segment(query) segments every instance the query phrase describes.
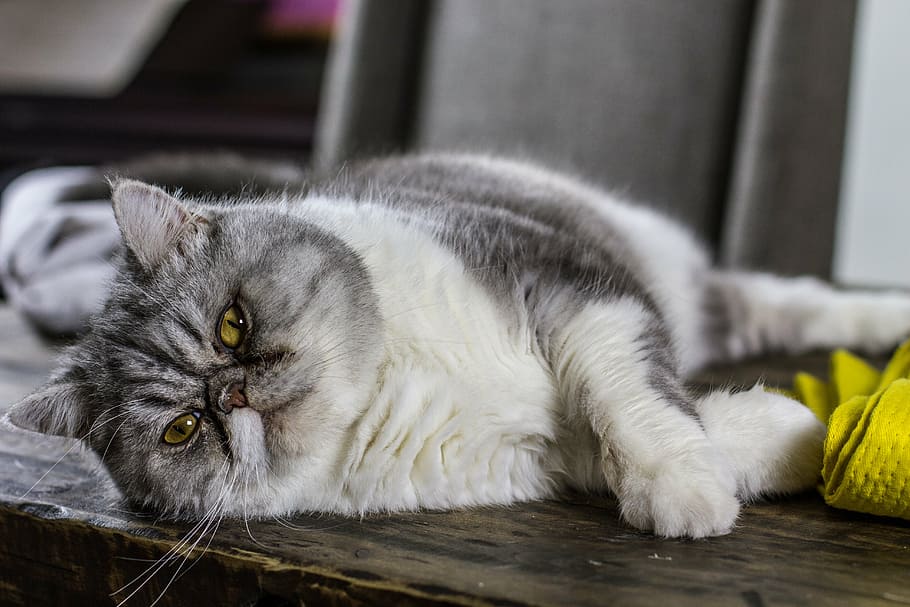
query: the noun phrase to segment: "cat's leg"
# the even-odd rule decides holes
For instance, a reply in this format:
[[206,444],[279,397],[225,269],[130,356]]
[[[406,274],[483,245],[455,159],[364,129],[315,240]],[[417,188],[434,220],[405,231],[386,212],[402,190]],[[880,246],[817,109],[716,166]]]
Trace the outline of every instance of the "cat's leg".
[[694,405],[688,398],[677,375],[669,340],[655,314],[636,298],[626,298],[588,302],[553,330],[545,346],[564,401],[575,406],[573,411],[587,420],[601,444],[602,468],[608,485],[617,496],[623,517],[637,528],[653,530],[656,535],[700,537],[729,533],[739,512],[735,478],[702,429]]
[[711,350],[713,360],[733,360],[762,353],[778,351],[794,354],[816,349],[846,347],[869,352],[884,352],[910,334],[910,295],[896,292],[840,291],[815,278],[785,278],[759,273],[713,271],[708,275],[704,299],[706,335],[715,341]]
[[704,429],[717,452],[728,465],[735,478],[738,498],[747,501],[762,496],[793,493],[813,487],[817,481],[821,468],[825,427],[808,408],[782,395],[766,391],[759,384],[749,390],[732,393],[725,391],[713,392],[697,400],[696,407]]

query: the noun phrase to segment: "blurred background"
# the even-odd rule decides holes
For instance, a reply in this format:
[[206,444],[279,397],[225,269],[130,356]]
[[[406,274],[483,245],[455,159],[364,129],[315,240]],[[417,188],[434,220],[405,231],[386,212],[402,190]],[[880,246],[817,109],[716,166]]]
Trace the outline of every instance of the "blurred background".
[[338,6],[338,0],[189,1],[183,0],[6,0],[0,3],[0,161],[7,170],[34,164],[107,162],[154,150],[205,150],[221,146],[252,153],[307,155],[310,149],[321,81]]
[[910,84],[910,3],[899,0],[862,0],[860,8],[852,62],[853,70],[849,101],[849,114],[836,242],[834,253],[834,278],[842,283],[910,287],[910,259],[904,245],[910,235]]
[[[813,274],[852,286],[910,286],[904,244],[910,224],[910,108],[910,3],[905,0],[686,0],[253,0],[0,0],[0,188],[40,167],[108,165],[155,152],[231,151],[325,168],[367,154],[430,149],[488,150],[540,160],[664,211],[689,225],[711,248],[720,264],[793,274]],[[10,208],[28,208],[19,187],[14,205],[8,191],[0,211],[0,279],[10,279],[9,261],[24,234]],[[27,219],[41,223],[44,210]]]

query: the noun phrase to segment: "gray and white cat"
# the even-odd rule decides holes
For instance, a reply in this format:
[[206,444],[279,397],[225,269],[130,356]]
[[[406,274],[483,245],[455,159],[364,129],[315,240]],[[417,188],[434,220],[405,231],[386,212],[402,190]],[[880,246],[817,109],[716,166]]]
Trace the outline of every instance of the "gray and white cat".
[[577,181],[530,165],[485,156],[435,155],[377,160],[349,166],[334,177],[256,199],[181,200],[152,185],[126,179],[113,183],[113,207],[126,247],[107,305],[46,387],[14,406],[10,419],[23,428],[81,438],[99,455],[128,499],[170,515],[197,517],[215,509],[233,516],[265,516],[312,510],[350,514],[423,508],[439,509],[547,498],[567,488],[615,494],[625,521],[661,536],[705,537],[730,532],[743,501],[812,487],[819,471],[824,428],[804,406],[760,388],[694,397],[683,387],[686,374],[709,362],[731,360],[770,350],[794,352],[839,345],[882,351],[910,331],[910,298],[896,294],[840,293],[815,280],[715,270],[688,233],[665,219]]

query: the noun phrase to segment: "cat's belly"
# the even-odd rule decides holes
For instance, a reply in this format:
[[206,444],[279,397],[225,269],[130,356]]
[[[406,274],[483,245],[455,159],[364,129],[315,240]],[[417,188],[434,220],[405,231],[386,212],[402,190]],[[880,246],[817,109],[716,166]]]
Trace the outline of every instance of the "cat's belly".
[[558,431],[559,398],[548,373],[533,354],[513,351],[491,353],[468,347],[463,352],[413,352],[389,361],[380,380],[381,386],[371,406],[358,425],[344,469],[342,499],[354,511],[422,508],[439,508],[486,503],[506,503],[549,496],[554,488],[553,466],[560,466],[554,449]]

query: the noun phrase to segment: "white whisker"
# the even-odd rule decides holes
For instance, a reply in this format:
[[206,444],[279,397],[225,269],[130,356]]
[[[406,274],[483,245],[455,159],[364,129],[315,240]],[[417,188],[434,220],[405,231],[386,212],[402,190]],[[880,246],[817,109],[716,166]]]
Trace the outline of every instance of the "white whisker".
[[249,524],[249,518],[247,514],[247,496],[249,485],[249,481],[245,480],[243,499],[243,520],[248,535],[253,543],[269,551],[269,548],[261,543],[253,537]]
[[[188,545],[192,537],[199,531],[199,538],[187,549],[186,554],[190,554],[195,547],[208,530],[216,516],[220,514],[224,499],[232,488],[236,474],[229,484],[227,474],[224,474],[220,491],[212,505],[201,518],[181,540],[169,549],[166,553],[128,583],[110,594],[112,597],[124,592],[135,583],[141,582],[131,593],[118,603],[117,607],[121,607],[150,581],[159,571],[181,555],[181,551]],[[219,471],[219,475],[225,472],[229,462],[226,458]]]
[[117,427],[112,434],[100,458],[100,462],[103,463],[106,456],[113,442],[114,438],[121,428],[130,420],[124,419]]
[[105,425],[125,415],[127,411],[122,412],[100,423],[102,415],[114,407],[112,406],[107,409],[97,418],[88,431],[82,436],[75,439],[73,443],[50,467],[46,472],[45,471],[26,492],[20,495],[18,499],[23,499],[28,496],[35,487],[45,479],[63,460],[67,456],[77,447],[81,445],[84,440],[91,434]]

